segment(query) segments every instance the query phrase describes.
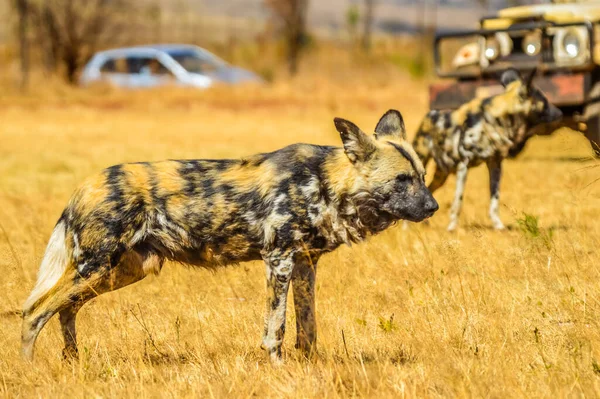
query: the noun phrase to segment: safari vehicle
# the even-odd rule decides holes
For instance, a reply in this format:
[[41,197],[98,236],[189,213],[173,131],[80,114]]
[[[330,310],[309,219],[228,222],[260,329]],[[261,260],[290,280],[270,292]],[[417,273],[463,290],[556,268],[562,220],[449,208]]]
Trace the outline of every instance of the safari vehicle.
[[561,124],[550,127],[569,126],[584,132],[596,154],[600,155],[600,58],[600,0],[592,0],[531,5],[502,9],[495,15],[480,19],[479,29],[437,35],[434,44],[434,57],[437,76],[453,80],[443,81],[430,86],[430,105],[432,109],[454,109],[472,98],[489,96],[502,91],[497,79],[501,71],[512,67],[525,74],[537,68],[534,84],[542,90],[550,100],[562,110],[565,116]]

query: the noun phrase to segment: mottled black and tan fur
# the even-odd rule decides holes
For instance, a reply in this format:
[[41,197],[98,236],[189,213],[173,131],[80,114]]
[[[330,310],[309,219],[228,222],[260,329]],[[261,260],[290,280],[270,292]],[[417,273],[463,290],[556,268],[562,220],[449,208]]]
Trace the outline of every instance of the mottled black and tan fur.
[[238,160],[174,160],[162,162],[125,164],[113,166],[88,179],[76,190],[54,229],[41,265],[37,284],[23,309],[22,350],[25,357],[31,360],[35,341],[41,329],[54,314],[59,313],[65,344],[64,355],[77,355],[75,321],[78,310],[89,300],[100,294],[137,282],[149,274],[159,272],[166,259],[195,266],[211,268],[261,259],[266,263],[267,299],[263,345],[274,361],[280,361],[288,288],[292,282],[297,320],[297,346],[309,354],[316,341],[314,306],[316,265],[320,256],[342,245],[364,240],[368,235],[378,233],[400,219],[420,221],[432,215],[439,208],[424,183],[424,168],[406,138],[401,114],[392,110],[384,115],[377,126],[375,136],[365,134],[351,122],[341,119],[334,120],[343,142],[343,148],[300,144]]
[[436,167],[434,176],[429,188],[432,193],[442,186],[449,175],[455,173],[457,178],[455,195],[451,210],[451,218],[448,228],[451,232],[457,227],[468,169],[486,162],[489,172],[491,198],[489,212],[494,228],[501,230],[504,226],[498,215],[501,168],[502,161],[510,152],[519,150],[530,135],[536,132],[535,128],[559,120],[562,116],[561,111],[549,102],[540,90],[532,86],[531,82],[535,72],[525,81],[515,70],[508,70],[501,76],[501,82],[505,88],[503,93],[483,99],[474,99],[453,111],[444,111],[432,110],[425,117],[413,142],[414,148],[425,166],[432,158],[435,162]]

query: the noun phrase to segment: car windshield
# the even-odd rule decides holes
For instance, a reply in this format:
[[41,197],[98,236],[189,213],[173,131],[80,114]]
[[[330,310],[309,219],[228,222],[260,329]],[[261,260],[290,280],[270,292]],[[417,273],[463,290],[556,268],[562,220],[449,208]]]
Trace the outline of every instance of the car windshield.
[[183,68],[192,73],[204,74],[212,72],[221,68],[225,65],[225,62],[209,53],[202,52],[194,50],[174,50],[168,52],[169,55],[179,63],[180,63]]

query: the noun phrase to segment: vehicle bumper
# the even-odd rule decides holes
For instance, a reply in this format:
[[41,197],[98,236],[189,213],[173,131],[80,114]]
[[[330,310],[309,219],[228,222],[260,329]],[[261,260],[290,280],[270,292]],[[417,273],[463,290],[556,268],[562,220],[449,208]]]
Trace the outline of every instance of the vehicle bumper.
[[[430,109],[455,109],[474,98],[485,98],[502,92],[502,87],[498,80],[486,79],[472,80],[435,83],[429,86]],[[591,99],[589,95],[591,87],[591,75],[588,71],[579,73],[539,76],[534,79],[534,85],[544,92],[550,102],[560,107],[585,106]]]

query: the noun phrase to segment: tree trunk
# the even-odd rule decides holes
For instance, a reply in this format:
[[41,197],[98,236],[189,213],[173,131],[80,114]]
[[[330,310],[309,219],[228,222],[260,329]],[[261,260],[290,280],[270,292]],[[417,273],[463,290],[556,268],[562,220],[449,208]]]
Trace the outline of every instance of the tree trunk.
[[425,1],[419,3],[418,14],[419,31],[421,44],[417,57],[417,63],[420,69],[423,67],[425,60],[425,51],[429,51],[429,48],[427,46],[427,5]]
[[300,54],[305,44],[306,34],[306,17],[308,6],[308,0],[291,0],[290,3],[292,9],[287,29],[288,53],[288,64],[289,72],[292,76],[297,74],[299,67],[299,62]]
[[286,44],[288,69],[290,74],[294,75],[298,72],[300,56],[302,51],[306,44],[307,35],[306,34],[306,20],[309,0],[264,0],[266,6],[271,9],[274,15],[282,25],[282,29]]
[[79,66],[79,48],[76,44],[75,46],[66,49],[64,55],[63,59],[66,68],[65,72],[67,81],[71,84],[76,84],[76,74],[78,70]]
[[28,86],[30,69],[29,60],[29,44],[27,35],[28,33],[28,15],[29,13],[27,0],[15,0],[19,21],[18,31],[20,54],[21,84],[21,89],[25,90]]
[[[75,7],[74,0],[67,0],[65,7],[65,23],[66,27],[65,32],[65,42],[62,49],[62,57],[66,68],[65,72],[67,81],[71,84],[75,84],[75,77],[79,64],[80,53],[82,49],[82,44],[80,40],[80,36],[76,30],[77,20],[79,17],[78,11]],[[87,22],[87,29],[91,26],[93,19],[89,19]]]
[[289,73],[293,76],[297,74],[298,70],[298,59],[299,61],[300,46],[299,39],[296,34],[288,39],[288,67]]
[[45,58],[46,68],[48,72],[52,73],[56,71],[61,44],[59,29],[54,14],[50,8],[49,1],[46,0],[42,10],[42,19],[43,29],[40,30],[48,36],[45,39],[46,43],[45,48]]
[[364,28],[362,39],[362,46],[363,50],[367,52],[370,51],[372,43],[371,42],[372,31],[373,21],[373,12],[375,0],[365,0],[364,3],[365,7]]

